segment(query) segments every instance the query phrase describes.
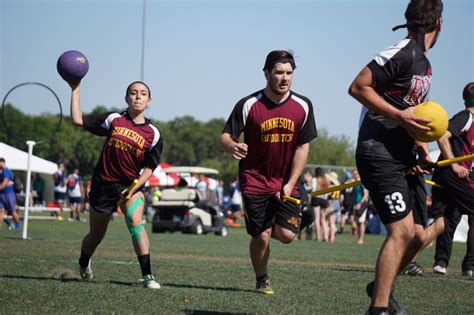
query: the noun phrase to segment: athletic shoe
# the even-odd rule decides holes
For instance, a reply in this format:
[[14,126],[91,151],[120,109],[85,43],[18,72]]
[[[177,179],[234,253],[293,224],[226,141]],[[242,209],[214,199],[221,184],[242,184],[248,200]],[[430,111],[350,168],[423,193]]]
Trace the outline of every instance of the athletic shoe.
[[68,218],[69,223],[70,222],[74,222],[74,219],[72,218]]
[[403,274],[413,276],[423,276],[421,277],[427,276],[422,266],[421,266],[415,262],[411,262],[413,263],[409,263],[405,269],[403,270]]
[[462,273],[463,276],[470,277],[474,277],[474,271],[472,270],[463,270]]
[[227,218],[226,220],[226,224],[231,227],[240,227],[240,224],[236,222],[234,222],[231,218]]
[[261,293],[265,295],[273,295],[274,293],[274,292],[271,287],[269,279],[263,281],[257,282],[256,287],[256,292]]
[[156,281],[155,280],[154,276],[151,274],[144,276],[143,280],[143,284],[144,288],[155,289],[160,289],[160,284]]
[[435,265],[434,267],[433,265],[433,272],[436,274],[445,275],[447,271],[446,267],[443,267],[439,265]]
[[58,216],[54,219],[57,221],[62,221],[65,219],[61,216]]
[[85,268],[81,267],[80,265],[79,270],[79,272],[82,280],[87,281],[89,281],[93,279],[93,272],[91,268],[91,261],[89,261],[89,265]]
[[[377,314],[378,315],[391,315],[390,312],[391,311],[382,311]],[[370,312],[370,308],[366,311],[365,315],[371,315],[374,314]]]
[[[408,313],[404,306],[401,304],[394,298],[393,293],[393,288],[390,294],[389,299],[389,303],[388,307],[389,309],[389,313],[393,315],[408,315]],[[374,281],[371,281],[366,287],[366,292],[369,297],[372,298],[374,289]]]

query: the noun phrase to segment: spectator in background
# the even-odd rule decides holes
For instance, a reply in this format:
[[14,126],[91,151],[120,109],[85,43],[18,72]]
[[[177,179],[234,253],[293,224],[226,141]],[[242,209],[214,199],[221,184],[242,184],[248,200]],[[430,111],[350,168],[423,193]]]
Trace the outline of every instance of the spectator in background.
[[[317,241],[326,240],[328,239],[328,232],[329,232],[326,219],[324,213],[329,206],[327,199],[328,194],[321,195],[312,197],[311,202],[311,206],[313,207],[314,227]],[[321,167],[315,168],[315,176],[313,179],[313,191],[324,189],[329,187],[329,183],[323,170]]]
[[208,201],[210,200],[209,195],[209,186],[207,178],[203,175],[201,175],[203,174],[199,175],[199,179],[195,186],[198,192],[199,192],[202,199]]
[[[6,167],[6,162],[4,158],[0,158],[0,227],[5,218],[4,214],[6,209],[7,214],[12,216],[15,223],[15,229],[18,230],[20,229],[20,219],[18,213],[16,209],[16,198],[14,188],[13,174],[10,169]],[[7,223],[10,229],[14,228],[9,224]]]
[[240,224],[236,221],[241,217],[242,209],[242,195],[240,187],[239,181],[237,178],[235,181],[230,184],[230,194],[231,198],[230,207],[230,212],[227,217],[226,220],[227,225],[231,226],[232,227],[240,227]]
[[[340,214],[341,208],[339,198],[340,200],[340,191],[334,191],[328,195],[328,199],[329,207],[325,209],[326,215],[326,219],[328,226],[328,241],[332,243],[335,242],[335,237],[337,230],[337,226],[336,224],[337,218]],[[333,172],[327,173],[327,178],[329,181],[330,186],[336,186],[340,184],[337,173]]]
[[64,220],[60,214],[64,205],[66,196],[67,188],[66,183],[67,185],[67,179],[65,173],[65,168],[63,163],[58,163],[58,170],[53,174],[54,186],[54,198],[56,206],[60,208],[60,211],[56,211],[52,212],[58,222]]
[[[355,223],[358,237],[357,244],[362,245],[364,241],[365,230],[366,228],[366,224],[368,205],[369,193],[367,189],[362,185],[358,185],[353,188],[352,196],[353,198],[353,214],[354,218],[353,222]],[[352,175],[354,180],[358,181],[360,180],[360,176],[357,170],[354,170]]]
[[75,220],[80,221],[80,212],[84,194],[83,189],[83,184],[82,179],[79,175],[79,169],[76,168],[67,178],[67,188],[69,199],[70,213],[70,217],[68,220],[71,222]]
[[223,180],[219,180],[218,185],[216,190],[217,196],[217,202],[220,208],[224,207],[223,206],[224,200],[224,182]]
[[[340,226],[339,231],[338,233],[342,234],[348,218],[352,223],[352,214],[353,198],[352,196],[353,188],[351,187],[343,190],[340,197],[342,205],[341,212]],[[343,183],[346,184],[354,181],[353,177],[352,179],[352,174],[348,172],[346,181]],[[355,234],[355,230],[350,232],[353,236]]]
[[44,198],[45,180],[39,175],[41,174],[35,173],[32,185],[33,190],[36,194],[35,193],[36,197],[34,199],[34,204],[37,205],[44,205]]

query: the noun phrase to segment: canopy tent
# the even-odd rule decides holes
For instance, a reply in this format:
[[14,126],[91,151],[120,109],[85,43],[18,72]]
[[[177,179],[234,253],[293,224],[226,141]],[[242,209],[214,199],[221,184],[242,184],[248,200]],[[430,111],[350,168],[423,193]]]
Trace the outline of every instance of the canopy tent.
[[[12,170],[23,171],[27,171],[27,165],[28,153],[20,150],[4,143],[0,141],[0,157],[3,157],[6,161],[7,167]],[[31,159],[31,172],[33,172],[52,175],[57,169],[57,164],[33,155]]]
[[167,163],[160,163],[158,167],[155,170],[150,178],[147,182],[146,185],[147,187],[166,186],[173,186],[177,184],[179,180],[179,176],[177,174],[171,173],[167,173],[165,170],[170,167],[171,167],[171,165]]
[[[26,175],[27,167],[28,153],[11,146],[4,143],[0,142],[0,156],[5,159],[7,167],[15,173],[15,176],[19,176],[23,183],[26,183]],[[41,177],[45,180],[45,185],[44,198],[47,202],[53,200],[53,180],[52,175],[57,171],[57,164],[34,155],[31,158],[30,165],[32,174],[34,173],[38,173],[42,175]]]

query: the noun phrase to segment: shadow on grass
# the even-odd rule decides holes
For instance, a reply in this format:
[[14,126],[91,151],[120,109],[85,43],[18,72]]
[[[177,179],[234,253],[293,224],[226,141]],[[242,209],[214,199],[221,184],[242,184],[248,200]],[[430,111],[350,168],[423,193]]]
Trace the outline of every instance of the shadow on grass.
[[[211,290],[221,291],[242,292],[254,292],[254,290],[237,288],[238,287],[216,287],[212,286],[194,285],[179,284],[169,283],[165,283],[162,285],[167,287],[182,288],[196,289]],[[236,314],[234,313],[216,313],[219,314]]]
[[183,310],[184,314],[189,315],[231,315],[246,314],[248,313],[229,312],[218,312],[214,311],[196,310],[192,310],[187,309]]
[[11,279],[30,280],[51,280],[63,282],[80,282],[80,278],[78,277],[70,276],[67,274],[62,274],[64,275],[54,276],[31,276],[11,275],[0,275],[0,280],[1,278],[6,279]]
[[330,269],[335,271],[352,272],[357,272],[370,273],[374,273],[375,271],[372,267],[371,269],[365,268],[352,268],[346,267],[348,268],[344,268],[338,267],[340,268],[332,268]]
[[[241,292],[254,292],[254,290],[244,289],[233,287],[216,287],[212,286],[196,285],[179,284],[171,283],[159,283],[163,286],[161,287],[183,288],[195,289],[210,290],[220,291]],[[135,282],[129,282],[112,280],[108,282],[111,283],[126,286],[133,287],[142,284]],[[233,313],[228,313],[231,314],[235,314]]]

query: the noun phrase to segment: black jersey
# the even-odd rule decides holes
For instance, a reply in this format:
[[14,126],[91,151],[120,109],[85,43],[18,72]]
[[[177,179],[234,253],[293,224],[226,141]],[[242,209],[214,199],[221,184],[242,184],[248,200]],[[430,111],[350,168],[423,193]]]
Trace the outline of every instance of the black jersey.
[[94,115],[83,116],[84,128],[94,134],[107,137],[106,141],[103,148],[100,159],[95,168],[93,177],[104,183],[120,183],[126,185],[130,184],[134,179],[138,178],[142,168],[147,167],[153,170],[158,166],[161,155],[163,143],[162,135],[158,128],[152,125],[150,120],[145,119],[145,123],[141,124],[134,123],[131,117],[130,117],[126,111],[120,113],[112,112]]
[[[405,39],[377,54],[367,66],[372,72],[375,89],[388,103],[401,110],[411,107],[428,100],[428,95],[431,84],[431,66],[423,51],[413,39]],[[413,147],[415,142],[402,127],[393,120],[373,112],[364,107],[361,113],[360,126],[356,154],[361,155],[369,155],[374,158],[396,160],[406,163],[413,163],[414,159]]]
[[291,91],[289,96],[282,104],[274,104],[262,91],[258,91],[240,100],[235,106],[225,126],[223,131],[238,138],[243,131],[244,141],[248,146],[248,153],[245,159],[241,160],[239,165],[240,171],[240,182],[242,190],[245,194],[258,195],[274,194],[281,191],[284,184],[289,179],[293,157],[297,146],[307,143],[318,136],[311,101],[307,98]]

